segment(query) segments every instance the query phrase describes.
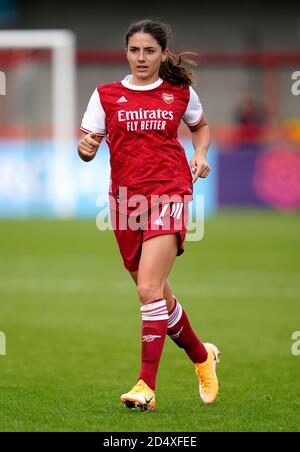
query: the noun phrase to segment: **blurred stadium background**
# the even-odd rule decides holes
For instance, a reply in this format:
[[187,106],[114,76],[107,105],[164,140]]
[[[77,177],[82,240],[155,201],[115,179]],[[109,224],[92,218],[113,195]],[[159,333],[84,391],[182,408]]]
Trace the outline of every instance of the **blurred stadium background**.
[[[62,12],[60,1],[42,2],[2,0],[0,4],[0,69],[2,73],[0,95],[0,329],[7,337],[7,355],[0,357],[1,430],[203,431],[208,430],[300,430],[299,402],[300,357],[291,353],[293,332],[300,330],[299,236],[300,184],[300,86],[296,95],[292,93],[293,74],[300,69],[300,6],[287,1],[279,9],[253,2],[242,7],[233,2],[222,6],[198,5],[188,1],[178,9],[170,4],[114,3],[114,14],[109,4],[86,2],[80,6],[66,3]],[[156,417],[143,417],[143,425],[135,413],[123,412],[118,405],[118,394],[132,384],[137,369],[139,322],[135,291],[120,262],[112,232],[99,232],[95,225],[102,197],[106,195],[109,177],[109,156],[104,142],[94,162],[85,164],[78,158],[76,148],[79,126],[91,93],[97,85],[123,78],[128,72],[124,51],[123,38],[129,23],[145,17],[159,17],[171,24],[174,32],[172,49],[196,52],[197,90],[212,128],[213,140],[209,156],[213,169],[209,179],[197,183],[196,192],[205,195],[206,220],[204,241],[185,245],[187,252],[176,264],[171,281],[204,340],[219,342],[225,358],[220,370],[222,382],[221,401],[208,411],[188,396],[198,397],[189,366],[172,344],[167,344],[159,378],[160,406]],[[1,32],[24,31],[66,30],[71,52],[59,54],[56,70],[53,49],[56,38],[51,34],[49,44],[42,46],[39,35],[34,46],[1,44]],[[189,156],[192,150],[187,128],[183,125],[179,134]],[[114,317],[115,312],[121,313],[125,323]],[[164,397],[164,391],[170,392],[173,402]]]

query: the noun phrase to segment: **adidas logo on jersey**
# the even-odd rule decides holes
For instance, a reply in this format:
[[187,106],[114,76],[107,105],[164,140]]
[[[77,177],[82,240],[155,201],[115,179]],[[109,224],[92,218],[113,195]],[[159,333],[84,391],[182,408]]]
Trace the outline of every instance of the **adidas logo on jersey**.
[[117,100],[117,103],[120,103],[127,102],[127,99],[123,96],[121,97]]

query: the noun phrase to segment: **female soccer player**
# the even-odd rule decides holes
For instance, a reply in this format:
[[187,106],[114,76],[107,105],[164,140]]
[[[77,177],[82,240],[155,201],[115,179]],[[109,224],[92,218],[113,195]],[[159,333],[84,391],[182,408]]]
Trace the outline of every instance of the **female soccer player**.
[[[139,407],[143,410],[153,410],[155,406],[155,381],[166,335],[170,336],[177,345],[184,350],[194,365],[199,384],[200,396],[204,403],[213,403],[217,398],[219,387],[215,369],[219,358],[219,351],[215,345],[201,342],[191,327],[187,315],[173,293],[168,277],[177,255],[183,254],[183,243],[186,233],[187,207],[191,197],[193,184],[199,178],[206,178],[210,170],[206,157],[210,141],[210,130],[199,99],[192,86],[193,74],[182,65],[183,58],[171,53],[167,48],[170,26],[155,20],[143,20],[129,26],[126,36],[126,52],[131,73],[122,80],[97,87],[91,97],[82,121],[78,153],[85,162],[95,158],[101,140],[105,135],[110,151],[111,174],[110,195],[111,220],[124,265],[137,285],[142,321],[141,356],[141,369],[136,383],[131,390],[121,396],[121,401],[129,408]],[[195,151],[189,166],[183,149],[177,139],[177,131],[182,118],[191,131]]]

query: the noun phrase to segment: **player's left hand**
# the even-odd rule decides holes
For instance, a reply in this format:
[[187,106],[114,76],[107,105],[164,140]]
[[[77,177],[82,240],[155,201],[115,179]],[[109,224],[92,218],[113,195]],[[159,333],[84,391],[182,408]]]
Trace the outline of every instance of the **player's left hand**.
[[191,159],[190,162],[190,166],[193,176],[192,184],[193,183],[194,184],[198,178],[198,177],[202,178],[206,178],[208,175],[210,171],[210,166],[207,162],[205,157],[196,153],[195,153]]

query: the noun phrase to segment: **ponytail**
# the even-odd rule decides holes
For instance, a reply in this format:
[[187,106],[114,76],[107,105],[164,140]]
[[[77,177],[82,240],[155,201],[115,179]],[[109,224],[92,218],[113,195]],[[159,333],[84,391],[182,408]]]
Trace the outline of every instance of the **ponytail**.
[[175,85],[179,85],[187,87],[193,84],[195,80],[195,76],[193,71],[186,69],[182,64],[196,65],[195,61],[185,56],[189,53],[186,52],[178,54],[172,53],[174,52],[169,52],[168,56],[166,61],[161,63],[159,74],[162,79],[170,83]]

